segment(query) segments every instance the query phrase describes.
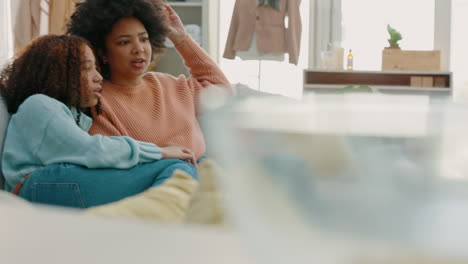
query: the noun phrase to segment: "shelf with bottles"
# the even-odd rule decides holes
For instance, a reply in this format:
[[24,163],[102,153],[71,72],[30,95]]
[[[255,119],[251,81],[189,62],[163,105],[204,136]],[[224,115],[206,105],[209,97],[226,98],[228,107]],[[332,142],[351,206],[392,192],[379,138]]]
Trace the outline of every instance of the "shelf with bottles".
[[[179,16],[182,22],[186,28],[187,34],[191,36],[215,61],[218,61],[218,30],[219,25],[218,21],[219,11],[219,1],[207,0],[187,0],[185,1],[168,1],[168,3],[175,11]],[[188,75],[188,70],[185,68],[184,63],[175,49],[172,42],[168,40],[165,43],[168,48],[165,53],[157,58],[158,63],[154,68],[155,70],[176,75],[183,74]]]
[[[202,30],[203,20],[203,2],[200,0],[198,1],[168,1],[169,5],[172,6],[181,19],[185,27],[187,32],[199,45],[203,47],[203,34]],[[168,48],[174,48],[173,43],[168,40],[165,43]]]
[[304,91],[336,91],[350,85],[359,86],[368,86],[374,90],[386,92],[410,92],[418,93],[423,92],[452,93],[452,73],[439,71],[367,71],[345,70],[304,70]]

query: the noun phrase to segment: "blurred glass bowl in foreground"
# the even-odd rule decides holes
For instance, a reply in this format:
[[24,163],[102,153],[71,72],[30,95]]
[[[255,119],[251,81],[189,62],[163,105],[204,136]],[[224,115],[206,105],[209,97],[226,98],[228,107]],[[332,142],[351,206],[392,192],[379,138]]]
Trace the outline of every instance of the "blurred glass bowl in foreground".
[[468,263],[468,121],[468,110],[466,106],[447,103],[433,103],[428,97],[367,94],[346,94],[342,95],[309,95],[300,102],[276,97],[259,97],[234,103],[209,115],[203,123],[210,154],[216,157],[225,170],[220,179],[226,199],[227,209],[233,223],[243,235],[253,252],[265,263],[447,263]]

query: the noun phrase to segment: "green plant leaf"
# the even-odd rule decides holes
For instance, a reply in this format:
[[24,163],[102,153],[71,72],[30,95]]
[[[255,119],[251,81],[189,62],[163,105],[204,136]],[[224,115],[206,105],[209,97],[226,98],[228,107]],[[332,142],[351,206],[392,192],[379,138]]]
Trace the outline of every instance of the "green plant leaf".
[[373,92],[372,88],[371,88],[367,85],[348,85],[346,86],[339,91],[342,93],[371,93]]
[[388,40],[390,46],[399,47],[398,41],[402,40],[403,38],[403,37],[400,32],[393,28],[388,24],[387,26],[387,30],[390,36],[390,37]]

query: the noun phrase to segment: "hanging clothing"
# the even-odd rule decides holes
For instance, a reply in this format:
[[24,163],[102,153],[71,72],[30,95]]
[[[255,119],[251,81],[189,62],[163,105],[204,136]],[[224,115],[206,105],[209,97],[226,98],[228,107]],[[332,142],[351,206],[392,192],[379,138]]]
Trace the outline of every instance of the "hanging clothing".
[[32,39],[40,35],[41,5],[41,0],[22,0],[19,4],[19,8],[17,10],[15,22],[13,27],[14,41],[14,47],[15,51],[20,49],[29,43]]
[[255,32],[252,39],[252,42],[249,50],[245,51],[239,51],[237,52],[237,56],[243,60],[263,60],[276,61],[280,61],[280,62],[284,61],[285,57],[284,53],[279,54],[261,53],[257,50],[256,39]]
[[[275,9],[267,5],[258,4],[256,0],[237,0],[234,9],[223,57],[229,59],[234,59],[238,51],[244,51],[249,50],[255,32],[257,49],[259,53],[268,54],[272,54],[289,53],[289,62],[297,65],[299,57],[302,29],[302,27],[299,7],[302,0],[280,0],[280,10]],[[285,18],[288,17],[288,22],[285,26]]]
[[79,2],[76,0],[49,0],[49,34],[65,34],[66,30],[66,25],[70,17],[73,13],[75,9],[75,2]]

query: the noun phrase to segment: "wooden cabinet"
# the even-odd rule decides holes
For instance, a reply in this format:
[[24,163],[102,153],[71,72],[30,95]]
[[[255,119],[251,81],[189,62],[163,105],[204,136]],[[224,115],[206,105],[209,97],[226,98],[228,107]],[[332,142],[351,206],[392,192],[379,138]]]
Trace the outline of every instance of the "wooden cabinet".
[[433,92],[442,93],[451,93],[452,89],[452,74],[449,72],[427,71],[335,71],[313,70],[304,70],[304,91],[336,91],[350,85],[365,85],[370,87],[374,90],[382,92],[405,93],[429,93]]
[[[219,1],[207,0],[190,0],[188,1],[167,1],[170,5],[178,14],[185,25],[198,25],[200,30],[201,35],[199,41],[202,48],[217,62],[218,60],[218,27]],[[168,73],[177,76],[181,74],[188,75],[188,69],[185,67],[181,58],[176,50],[170,41],[166,43],[168,47],[164,54],[156,58],[156,65],[153,70],[160,72]]]

